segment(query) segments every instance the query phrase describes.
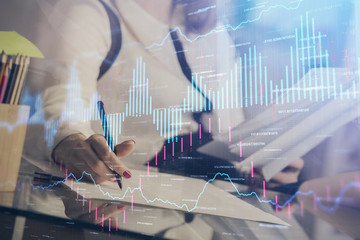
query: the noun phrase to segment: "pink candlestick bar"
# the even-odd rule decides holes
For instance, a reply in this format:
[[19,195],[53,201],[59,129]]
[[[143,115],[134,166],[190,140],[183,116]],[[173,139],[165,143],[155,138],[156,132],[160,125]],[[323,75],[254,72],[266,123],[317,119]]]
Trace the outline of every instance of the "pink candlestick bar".
[[164,146],[164,162],[166,159],[166,146]]
[[265,186],[265,180],[263,180],[263,193],[264,199],[266,197]]
[[209,133],[211,133],[211,118],[209,118]]
[[102,227],[104,227],[104,214],[102,214]]
[[109,218],[109,232],[111,232],[111,218]]
[[254,176],[253,165],[253,161],[251,161],[251,175],[252,179]]
[[275,200],[276,206],[275,204],[276,212],[277,214],[278,212],[278,197],[276,194],[275,199]]
[[91,212],[91,198],[89,201],[89,216]]
[[288,205],[288,219],[291,219],[291,207],[289,202]]
[[190,148],[192,145],[192,131],[190,131]]
[[133,211],[133,195],[131,195],[131,211]]
[[123,223],[125,226],[126,215],[126,211],[124,209],[123,216]]
[[201,139],[201,136],[202,126],[203,125],[199,124],[199,139]]
[[68,177],[68,169],[66,169],[65,177],[66,181]]
[[219,117],[218,122],[218,130],[220,134],[221,132],[221,121]]
[[73,179],[71,179],[71,190],[73,190]]
[[158,152],[156,152],[156,157],[155,161],[156,159],[155,164],[157,167],[158,163]]
[[229,125],[229,142],[231,142],[231,127]]
[[242,142],[241,140],[239,144],[240,146],[240,157],[241,159],[243,155],[242,154]]
[[174,142],[172,142],[172,155],[174,158]]
[[97,206],[95,209],[95,220],[99,219],[98,218],[97,208]]
[[83,193],[83,208],[85,205],[85,193]]
[[181,152],[183,152],[183,138],[181,138]]
[[116,222],[116,231],[118,231],[118,218],[117,216],[115,220]]

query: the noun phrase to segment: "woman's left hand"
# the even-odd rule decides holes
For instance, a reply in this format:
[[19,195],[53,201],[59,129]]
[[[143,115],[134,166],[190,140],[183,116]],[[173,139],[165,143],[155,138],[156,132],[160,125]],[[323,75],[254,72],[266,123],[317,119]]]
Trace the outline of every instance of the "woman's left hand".
[[282,171],[278,173],[272,178],[270,182],[272,183],[287,184],[298,182],[298,178],[301,171],[304,166],[304,161],[302,158],[298,158],[298,159],[292,162],[285,168]]

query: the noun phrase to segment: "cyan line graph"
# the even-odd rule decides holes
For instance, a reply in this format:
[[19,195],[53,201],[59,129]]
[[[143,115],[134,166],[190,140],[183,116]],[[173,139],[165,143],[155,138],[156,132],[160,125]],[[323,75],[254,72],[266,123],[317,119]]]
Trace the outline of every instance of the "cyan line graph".
[[[255,196],[260,203],[269,203],[280,208],[284,208],[295,199],[297,195],[301,195],[305,196],[312,195],[316,195],[315,191],[311,190],[307,192],[298,191],[292,196],[283,204],[279,204],[271,200],[262,200],[256,192],[246,193],[241,193],[237,188],[233,182],[228,174],[219,172],[211,179],[206,182],[202,190],[199,194],[197,198],[196,203],[192,208],[185,204],[180,205],[170,201],[159,198],[149,199],[142,192],[140,187],[135,188],[131,189],[129,186],[122,197],[116,197],[112,196],[109,192],[105,192],[100,185],[96,183],[91,174],[84,171],[83,172],[80,178],[76,178],[73,173],[68,174],[67,177],[60,181],[45,186],[39,185],[35,186],[31,184],[31,185],[34,190],[39,189],[48,189],[66,181],[68,178],[72,177],[77,182],[81,181],[85,175],[89,176],[94,184],[100,191],[103,195],[109,197],[113,200],[123,200],[128,193],[133,193],[136,191],[140,191],[142,198],[148,203],[152,203],[157,201],[161,202],[165,204],[169,204],[181,209],[185,208],[189,213],[196,209],[199,201],[201,197],[204,193],[208,184],[216,180],[217,176],[226,176],[229,181],[234,188],[236,192],[239,196],[246,197]],[[327,206],[323,205],[320,199],[316,197],[317,204],[321,210],[331,213],[335,212],[338,209],[345,194],[349,189],[354,188],[360,189],[360,182],[355,182],[355,181],[347,184],[342,188],[339,194],[335,199],[335,201],[332,206]],[[21,190],[21,187],[17,188]]]
[[[214,33],[217,33],[229,30],[235,31],[239,29],[242,25],[255,22],[260,20],[263,16],[264,14],[269,12],[274,9],[278,8],[282,8],[286,10],[296,10],[300,7],[301,3],[305,0],[297,0],[299,1],[292,2],[290,3],[293,4],[296,2],[296,5],[292,7],[290,6],[286,6],[283,4],[279,4],[270,6],[259,13],[258,17],[240,22],[237,26],[234,27],[230,25],[225,25],[218,29],[214,29],[207,33],[198,35],[195,38],[191,39],[186,36],[179,27],[176,27],[167,34],[162,41],[158,43],[154,43],[148,46],[143,46],[144,49],[150,49],[156,46],[161,47],[170,37],[172,32],[178,31],[178,32],[185,40],[189,42],[193,42],[201,38],[207,37],[208,36]],[[140,43],[138,42],[138,44],[142,44]]]

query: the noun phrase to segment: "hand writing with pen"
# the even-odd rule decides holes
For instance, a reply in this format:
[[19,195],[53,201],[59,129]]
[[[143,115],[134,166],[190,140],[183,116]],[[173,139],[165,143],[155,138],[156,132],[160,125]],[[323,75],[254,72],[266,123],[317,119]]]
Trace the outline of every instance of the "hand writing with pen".
[[[118,173],[118,174],[126,179],[131,177],[131,171],[129,170],[121,159],[129,155],[135,148],[135,140],[127,140],[115,146],[116,154],[110,150],[105,137],[99,134],[95,134],[87,138],[82,134],[78,133],[79,134],[74,134],[67,137],[57,145],[53,152],[53,156],[55,161],[64,163],[69,172],[73,173],[77,178],[81,176],[84,171],[90,174],[96,183],[102,183],[108,181],[116,182],[114,174],[111,170],[112,169]],[[88,175],[83,175],[87,181],[91,180]]]

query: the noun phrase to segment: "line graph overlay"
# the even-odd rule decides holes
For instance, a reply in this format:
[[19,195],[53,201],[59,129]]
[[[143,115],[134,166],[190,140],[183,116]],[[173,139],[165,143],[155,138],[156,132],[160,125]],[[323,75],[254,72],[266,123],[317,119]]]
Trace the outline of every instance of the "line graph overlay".
[[[197,207],[200,200],[202,196],[206,190],[209,184],[216,180],[219,177],[227,177],[227,179],[234,189],[238,196],[243,197],[248,197],[253,196],[261,203],[269,203],[280,208],[286,208],[288,204],[292,203],[297,196],[298,195],[308,196],[311,195],[315,196],[316,201],[320,209],[327,212],[335,212],[339,206],[346,192],[353,188],[360,189],[360,182],[353,181],[345,185],[342,189],[339,194],[335,199],[333,205],[326,204],[322,204],[321,199],[317,196],[315,191],[311,190],[306,192],[302,192],[298,191],[293,195],[285,202],[283,204],[279,204],[272,200],[265,200],[260,198],[257,192],[244,193],[240,192],[228,174],[219,172],[215,174],[215,176],[206,182],[203,187],[196,199],[194,206],[192,207],[185,203],[179,204],[170,201],[166,199],[162,199],[157,197],[150,199],[143,194],[142,188],[138,187],[133,187],[135,188],[128,187],[122,196],[114,196],[107,191],[102,189],[101,185],[97,184],[96,183],[91,174],[84,171],[80,177],[76,178],[73,173],[68,174],[67,177],[60,181],[47,185],[39,185],[35,186],[31,184],[31,185],[34,190],[38,189],[42,189],[42,190],[51,188],[63,183],[70,178],[74,179],[76,182],[80,182],[85,176],[91,177],[90,178],[96,188],[105,196],[107,196],[113,200],[124,200],[126,196],[130,196],[131,193],[132,195],[135,191],[139,191],[143,199],[148,203],[153,203],[157,201],[165,204],[169,204],[176,207],[180,209],[184,209],[189,212],[194,211]],[[21,186],[16,188],[20,191]],[[28,180],[32,181],[31,180],[28,176]],[[9,182],[5,183],[9,185]]]
[[[284,225],[288,224],[279,218],[245,202],[226,192],[202,180],[169,174],[151,173],[148,176],[146,172],[132,170],[132,179],[127,179],[126,184],[127,188],[120,192],[118,187],[111,184],[110,182],[100,186],[94,183],[93,178],[84,171],[80,178],[74,178],[73,174],[65,183],[68,189],[56,194],[67,195],[67,191],[71,189],[76,192],[76,201],[85,195],[89,199],[117,200],[121,202],[126,202],[137,207],[148,206],[193,212],[240,219],[244,219],[252,221],[261,221]],[[91,184],[86,184],[79,179],[86,178]],[[37,186],[37,189],[46,189],[48,186]],[[226,204],[218,204],[222,203],[224,198],[226,199]],[[239,211],[234,211],[234,209],[239,209]]]
[[[204,34],[200,34],[193,38],[192,39],[186,36],[180,28],[181,27],[176,27],[172,30],[165,36],[161,42],[150,44],[152,45],[146,46],[141,46],[145,49],[150,49],[154,47],[159,47],[163,46],[170,37],[172,32],[178,31],[178,32],[183,38],[184,39],[189,42],[193,42],[201,38],[203,38],[215,33],[217,33],[230,30],[235,31],[245,24],[250,23],[252,23],[258,21],[262,18],[264,14],[270,12],[270,11],[275,9],[280,8],[287,10],[296,10],[300,7],[301,3],[305,0],[297,0],[299,1],[294,1],[290,2],[290,5],[296,3],[296,5],[294,6],[287,6],[283,4],[272,5],[265,9],[260,11],[259,15],[253,19],[249,19],[241,22],[236,26],[226,25],[221,27],[217,29],[214,29]],[[143,45],[141,43],[137,42],[137,44]]]

